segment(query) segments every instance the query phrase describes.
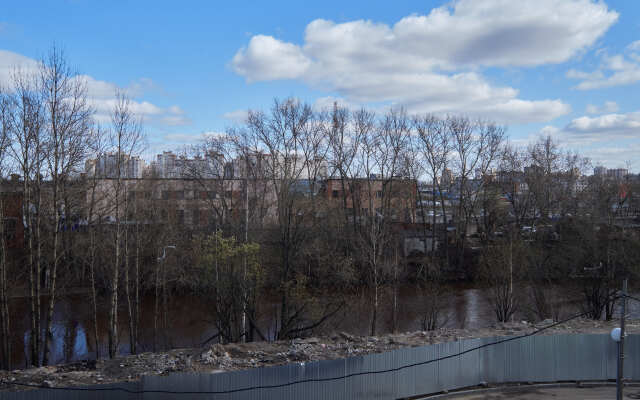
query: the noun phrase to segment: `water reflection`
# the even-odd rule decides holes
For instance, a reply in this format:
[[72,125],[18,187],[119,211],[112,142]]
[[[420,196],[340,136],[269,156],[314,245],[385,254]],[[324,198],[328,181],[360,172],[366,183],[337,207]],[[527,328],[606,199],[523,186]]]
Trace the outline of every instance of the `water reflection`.
[[[57,363],[96,358],[93,322],[87,297],[71,297],[59,301],[54,310],[52,360]],[[187,296],[171,298],[169,314],[170,327],[161,331],[159,342],[160,348],[198,347],[215,333],[212,321],[212,308],[208,299]],[[473,328],[490,325],[495,321],[495,316],[481,289],[452,287],[445,295],[445,306],[442,315],[447,327],[456,328]],[[365,290],[348,297],[346,308],[326,324],[317,334],[331,334],[339,330],[358,335],[367,335],[370,331],[370,324],[372,312],[371,294]],[[23,368],[28,361],[30,334],[30,327],[28,299],[14,299],[11,305],[14,334],[12,365],[16,368]],[[425,297],[416,287],[407,286],[398,291],[398,331],[412,331],[421,329]],[[138,352],[153,351],[154,300],[152,296],[143,299]],[[386,333],[391,330],[393,318],[393,292],[389,290],[381,294],[377,333]],[[258,320],[264,331],[272,338],[276,328],[273,311],[279,309],[275,301],[264,301]],[[107,353],[107,314],[103,303],[98,318],[99,353],[103,358]],[[127,354],[130,348],[129,343],[127,314],[124,310],[120,313],[119,324],[120,335],[119,350],[120,354]],[[638,305],[631,304],[631,311],[638,311]]]

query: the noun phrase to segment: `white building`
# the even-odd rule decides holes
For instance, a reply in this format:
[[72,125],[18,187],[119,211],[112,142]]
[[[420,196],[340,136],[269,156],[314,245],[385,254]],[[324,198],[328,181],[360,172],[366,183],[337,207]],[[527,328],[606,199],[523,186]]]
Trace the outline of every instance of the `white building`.
[[178,156],[172,152],[165,152],[158,154],[156,160],[151,163],[151,170],[156,177],[169,179],[184,178],[200,178],[209,179],[222,178],[224,173],[224,158],[221,154],[213,153],[207,153],[204,157],[198,156],[191,158],[187,158],[183,156]]
[[[85,163],[85,171],[88,176],[95,176],[103,178],[118,178],[118,157],[116,153],[102,153],[97,159],[87,160]],[[131,157],[127,155],[121,155],[120,170],[120,177],[127,179],[141,179],[146,168],[146,164],[144,160],[137,156]]]

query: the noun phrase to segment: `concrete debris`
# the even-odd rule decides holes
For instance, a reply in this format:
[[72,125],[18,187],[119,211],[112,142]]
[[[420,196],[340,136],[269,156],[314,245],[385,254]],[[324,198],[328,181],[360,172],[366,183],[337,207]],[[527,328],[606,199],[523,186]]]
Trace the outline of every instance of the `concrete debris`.
[[[25,390],[25,388],[14,386],[9,382],[19,382],[42,386],[74,386],[139,380],[144,375],[163,375],[175,372],[206,372],[213,373],[292,363],[304,363],[317,360],[341,358],[383,352],[404,347],[422,346],[436,343],[482,337],[522,335],[553,324],[550,319],[538,323],[520,322],[497,324],[492,327],[477,329],[459,329],[443,328],[428,332],[422,331],[392,334],[370,337],[355,336],[342,331],[329,337],[311,337],[275,342],[260,342],[210,345],[203,348],[177,349],[160,353],[147,353],[119,357],[111,360],[89,360],[54,366],[0,372],[0,390]],[[566,333],[609,333],[618,321],[596,321],[579,319],[542,331],[543,335]],[[627,325],[628,333],[640,333],[640,320],[628,320]]]

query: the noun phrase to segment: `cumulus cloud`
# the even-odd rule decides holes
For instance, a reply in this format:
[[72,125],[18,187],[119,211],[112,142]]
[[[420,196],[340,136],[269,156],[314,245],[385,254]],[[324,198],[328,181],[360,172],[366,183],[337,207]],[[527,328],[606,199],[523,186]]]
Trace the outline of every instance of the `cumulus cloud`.
[[626,140],[636,140],[640,141],[640,111],[625,113],[611,113],[592,117],[588,116],[582,116],[572,120],[562,128],[547,126],[542,129],[540,133],[544,135],[551,135],[566,143],[574,145],[585,145],[600,142],[608,142]]
[[0,49],[0,85],[6,87],[12,88],[12,78],[14,73],[21,72],[28,73],[37,71],[38,63],[32,59],[16,53]]
[[572,120],[565,128],[565,132],[578,136],[602,140],[607,140],[625,138],[640,138],[640,111],[621,114],[607,114],[596,117],[583,116]]
[[616,113],[619,109],[618,104],[614,101],[607,101],[601,106],[594,105],[589,103],[586,107],[586,112],[589,114]]
[[548,125],[541,129],[537,134],[521,141],[523,145],[540,136],[551,136],[563,146],[570,149],[577,150],[582,154],[590,158],[595,165],[604,165],[610,168],[624,166],[627,161],[631,161],[631,167],[637,171],[640,166],[640,159],[636,156],[640,150],[640,110],[627,113],[611,113],[595,116],[583,116],[573,119],[563,127],[559,127]]
[[384,102],[405,106],[411,110],[435,112],[462,112],[481,115],[497,115],[505,122],[546,121],[567,113],[570,107],[559,100],[530,101],[517,98],[518,90],[508,87],[493,87],[478,71],[484,67],[534,66],[565,61],[588,48],[616,22],[618,15],[603,3],[589,0],[553,0],[531,1],[491,0],[460,0],[432,10],[428,15],[410,15],[391,25],[362,20],[340,23],[319,19],[307,24],[303,45],[285,42],[266,35],[255,35],[245,48],[238,50],[231,63],[232,69],[250,82],[281,79],[298,79],[321,89],[336,92],[350,102]]
[[567,72],[567,77],[573,79],[581,80],[575,88],[581,90],[587,90],[604,88],[634,84],[640,81],[640,39],[627,46],[625,54],[618,54],[611,56],[604,52],[600,52],[601,60],[598,69],[590,72],[575,70],[571,70]]
[[246,122],[248,115],[248,111],[246,110],[234,110],[236,111],[227,112],[222,115],[222,117],[233,122],[238,124],[242,124]]
[[302,76],[311,65],[311,61],[305,56],[300,48],[293,44],[283,42],[270,36],[261,35],[257,35],[252,37],[247,48],[244,48],[237,52],[232,61],[233,67],[236,72],[246,77],[249,82],[282,79],[294,79]]
[[[179,106],[175,105],[165,108],[143,100],[135,100],[151,90],[155,90],[157,86],[153,81],[147,78],[141,78],[124,87],[120,87],[114,83],[96,79],[91,76],[81,74],[74,77],[86,87],[89,104],[96,110],[95,119],[101,123],[110,123],[110,115],[116,104],[115,92],[120,91],[133,98],[131,105],[132,111],[146,122],[153,124],[157,124],[173,126],[190,124],[190,120]],[[39,67],[39,62],[31,58],[5,50],[0,50],[0,86],[11,88],[14,74],[20,72],[27,74],[36,72]]]

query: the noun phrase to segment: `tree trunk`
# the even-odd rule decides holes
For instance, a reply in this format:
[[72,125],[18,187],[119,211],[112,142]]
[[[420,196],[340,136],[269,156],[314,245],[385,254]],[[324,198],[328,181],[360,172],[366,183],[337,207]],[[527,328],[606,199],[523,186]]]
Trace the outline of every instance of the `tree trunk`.
[[378,277],[377,268],[374,268],[374,297],[372,315],[370,334],[372,336],[376,336],[377,318],[378,314],[379,296]]
[[59,256],[58,251],[60,215],[58,205],[59,181],[54,177],[53,192],[53,205],[55,209],[54,214],[55,218],[54,222],[55,226],[53,232],[53,247],[52,264],[49,273],[49,296],[48,309],[46,319],[46,330],[44,339],[43,354],[43,365],[48,365],[50,361],[50,344],[53,340],[53,334],[52,330],[54,309],[56,298],[56,288],[58,260]]
[[9,299],[7,279],[7,269],[6,242],[4,232],[4,202],[2,197],[0,197],[0,285],[0,353],[2,360],[0,367],[6,370],[10,369],[11,352],[10,319],[8,299]]
[[120,217],[120,203],[119,205],[121,187],[120,176],[120,163],[121,153],[118,153],[118,161],[117,165],[118,171],[118,177],[116,185],[115,202],[116,236],[115,234],[115,259],[114,261],[110,287],[111,291],[109,313],[108,344],[109,357],[113,358],[117,355],[118,339],[117,340],[118,330],[117,323],[119,275],[121,230]]
[[95,347],[96,360],[100,360],[100,349],[98,329],[97,314],[97,299],[95,279],[95,234],[92,230],[91,235],[90,251],[91,251],[89,268],[90,272],[90,276],[93,314],[92,316],[93,322],[93,331]]

